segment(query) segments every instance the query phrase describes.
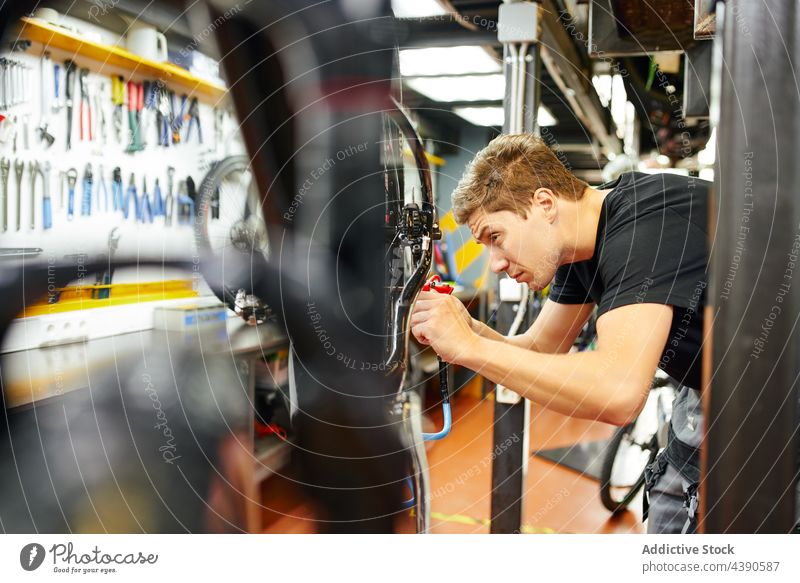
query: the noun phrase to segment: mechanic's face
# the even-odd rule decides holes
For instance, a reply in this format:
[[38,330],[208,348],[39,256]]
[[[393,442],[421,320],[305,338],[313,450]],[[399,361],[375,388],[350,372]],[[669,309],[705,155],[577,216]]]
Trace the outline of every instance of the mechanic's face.
[[533,290],[541,290],[551,282],[560,263],[561,247],[557,231],[554,224],[557,216],[557,200],[553,194],[551,200],[533,201],[525,219],[518,214],[510,211],[500,211],[488,213],[482,210],[475,211],[467,223],[474,237],[488,248],[491,270],[498,274],[504,272],[519,282],[527,283]]

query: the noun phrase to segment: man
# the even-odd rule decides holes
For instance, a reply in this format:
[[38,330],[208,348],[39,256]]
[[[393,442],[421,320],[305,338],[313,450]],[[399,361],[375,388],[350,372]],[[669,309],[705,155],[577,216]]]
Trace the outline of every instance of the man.
[[[661,368],[681,384],[675,403],[668,448],[648,470],[645,501],[649,498],[648,532],[695,532],[700,447],[703,425],[699,388],[707,262],[707,199],[709,182],[670,174],[623,173],[616,181],[594,188],[572,175],[541,140],[529,134],[498,136],[474,158],[453,194],[453,211],[457,222],[468,225],[474,237],[488,248],[491,268],[539,291],[552,282],[549,296],[533,325],[524,333],[509,338],[472,319],[456,298],[429,292],[420,294],[410,322],[414,336],[449,362],[463,365],[545,407],[572,416],[598,420],[621,426],[635,420],[647,398],[656,368]],[[597,306],[597,350],[569,354],[577,335]]]

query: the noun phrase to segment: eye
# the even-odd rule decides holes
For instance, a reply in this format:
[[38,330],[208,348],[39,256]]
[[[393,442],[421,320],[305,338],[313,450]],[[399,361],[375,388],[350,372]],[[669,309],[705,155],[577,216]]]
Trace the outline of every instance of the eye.
[[496,244],[499,242],[500,238],[500,234],[498,233],[492,233],[490,236],[490,241],[492,244]]

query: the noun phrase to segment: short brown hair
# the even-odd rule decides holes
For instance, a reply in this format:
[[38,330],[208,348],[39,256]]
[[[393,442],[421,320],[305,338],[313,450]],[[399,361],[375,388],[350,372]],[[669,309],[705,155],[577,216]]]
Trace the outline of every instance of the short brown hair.
[[574,200],[580,200],[589,184],[573,176],[544,141],[531,133],[498,136],[479,152],[469,165],[452,195],[452,208],[455,219],[460,224],[464,224],[476,210],[482,209],[486,212],[509,210],[525,217],[533,192],[539,188],[550,188],[557,196]]

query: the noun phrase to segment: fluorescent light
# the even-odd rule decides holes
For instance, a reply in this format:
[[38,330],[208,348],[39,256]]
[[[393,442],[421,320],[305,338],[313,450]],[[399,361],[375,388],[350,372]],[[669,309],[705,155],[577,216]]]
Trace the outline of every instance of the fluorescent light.
[[504,122],[504,111],[503,107],[457,107],[453,108],[453,112],[457,115],[471,123],[478,126],[502,126]]
[[412,89],[426,96],[435,101],[443,102],[464,101],[501,101],[505,93],[505,83],[503,74],[492,74],[488,75],[472,75],[449,77],[421,77],[409,78],[404,81]]
[[554,126],[558,124],[557,120],[549,109],[545,105],[540,105],[537,111],[537,123],[539,127],[543,127]]
[[459,46],[449,47],[400,50],[400,72],[403,77],[473,74],[478,73],[501,73],[501,65],[483,49],[477,46]]
[[394,13],[397,18],[417,18],[447,14],[447,10],[436,0],[392,0],[391,4]]
[[[504,121],[504,109],[500,106],[488,106],[484,107],[457,107],[453,108],[453,112],[474,125],[483,126],[502,126]],[[537,112],[537,123],[539,127],[556,125],[557,121],[549,110],[544,106],[540,106]]]

